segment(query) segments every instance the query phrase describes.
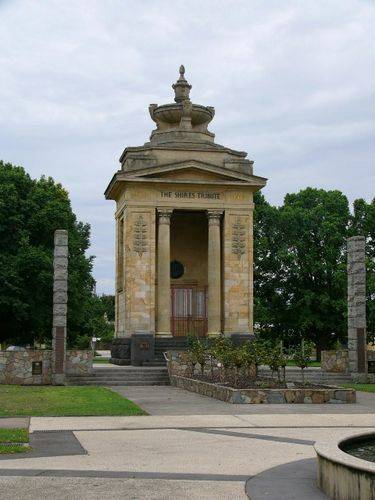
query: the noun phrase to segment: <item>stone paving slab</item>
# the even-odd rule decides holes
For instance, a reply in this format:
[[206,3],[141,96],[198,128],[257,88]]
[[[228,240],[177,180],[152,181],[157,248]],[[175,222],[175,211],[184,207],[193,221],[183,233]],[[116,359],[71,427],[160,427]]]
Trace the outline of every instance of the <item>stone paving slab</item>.
[[16,498],[26,500],[44,499],[49,500],[103,500],[103,498],[110,498],[114,500],[131,499],[157,499],[164,500],[169,499],[188,500],[192,499],[203,500],[247,500],[242,482],[210,481],[175,480],[157,479],[108,478],[92,477],[81,478],[51,477],[22,477],[12,476],[10,477],[0,477],[1,500],[12,500]]
[[209,427],[244,427],[295,428],[299,427],[306,428],[316,427],[351,428],[373,427],[375,419],[374,414],[346,415],[339,415],[335,414],[329,415],[291,415],[276,414],[272,415],[198,415],[176,416],[152,416],[130,417],[31,417],[30,432],[44,430],[104,430],[151,429]]
[[248,497],[252,500],[280,500],[284,499],[293,500],[323,500],[329,498],[316,487],[316,460],[315,459],[306,459],[288,463],[269,469],[262,473],[257,475],[246,482],[246,492]]
[[9,428],[7,429],[16,428],[28,428],[29,426],[29,422],[30,418],[28,417],[0,417],[0,428]]

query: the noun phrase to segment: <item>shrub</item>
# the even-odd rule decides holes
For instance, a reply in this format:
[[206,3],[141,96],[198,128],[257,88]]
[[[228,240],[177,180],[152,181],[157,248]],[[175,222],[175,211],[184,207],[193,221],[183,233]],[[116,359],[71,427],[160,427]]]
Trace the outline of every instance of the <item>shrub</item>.
[[292,358],[296,365],[301,368],[302,382],[305,385],[304,369],[310,365],[310,359],[314,345],[311,341],[306,340],[302,340],[300,345],[292,349]]

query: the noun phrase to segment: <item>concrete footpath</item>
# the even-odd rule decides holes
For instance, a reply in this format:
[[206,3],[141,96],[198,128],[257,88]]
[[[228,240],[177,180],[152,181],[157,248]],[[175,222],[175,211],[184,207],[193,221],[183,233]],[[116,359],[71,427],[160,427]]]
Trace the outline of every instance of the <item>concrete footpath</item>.
[[323,405],[273,405],[273,410],[262,405],[229,405],[169,387],[116,388],[145,408],[152,415],[135,417],[31,417],[30,427],[37,448],[43,439],[51,444],[32,456],[12,457],[0,461],[0,499],[102,499],[105,495],[115,499],[224,499],[269,498],[273,500],[283,499],[321,499],[325,496],[315,488],[315,455],[313,443],[331,436],[345,436],[354,431],[372,429],[375,422],[372,394],[358,405],[327,405],[318,412]]
[[211,398],[170,386],[155,386],[125,387],[113,386],[112,390],[133,401],[152,415],[205,415],[258,414],[344,414],[375,413],[375,394],[371,393],[357,392],[357,404],[266,404],[260,405],[230,404]]

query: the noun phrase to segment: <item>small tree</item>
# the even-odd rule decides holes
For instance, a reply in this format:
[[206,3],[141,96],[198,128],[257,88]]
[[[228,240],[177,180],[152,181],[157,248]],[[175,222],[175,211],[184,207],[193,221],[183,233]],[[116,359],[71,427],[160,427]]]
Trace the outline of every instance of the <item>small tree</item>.
[[[191,354],[192,360],[194,364],[199,364],[201,369],[201,374],[203,377],[207,358],[206,346],[198,338],[193,336],[189,336],[188,339],[189,353]],[[193,370],[194,373],[194,367]]]
[[313,347],[313,342],[306,340],[302,340],[300,345],[292,350],[292,358],[296,365],[301,368],[302,380],[303,385],[305,384],[304,369],[309,366],[310,362],[310,358],[312,353]]
[[256,374],[256,367],[253,352],[250,346],[250,342],[246,342],[242,347],[242,367],[245,373],[245,376],[252,379],[255,378]]
[[230,359],[230,364],[231,366],[234,370],[234,384],[236,388],[238,384],[238,378],[240,370],[243,366],[244,362],[243,351],[242,347],[239,347],[233,346],[233,348],[229,351],[231,360]]
[[222,381],[226,376],[227,370],[231,365],[232,361],[230,352],[233,348],[233,344],[230,338],[221,335],[213,339],[212,344],[210,351],[212,356],[217,360],[219,368],[220,378]]
[[255,377],[259,376],[258,375],[258,369],[260,365],[265,363],[266,353],[266,345],[264,341],[258,338],[253,339],[255,340],[246,343],[245,348],[247,352],[246,356],[247,360],[246,362],[250,365],[253,365],[255,368]]
[[286,360],[282,348],[279,344],[272,346],[268,343],[266,353],[266,363],[271,368],[272,376],[275,371],[277,374],[278,381],[280,381],[280,368],[286,365]]

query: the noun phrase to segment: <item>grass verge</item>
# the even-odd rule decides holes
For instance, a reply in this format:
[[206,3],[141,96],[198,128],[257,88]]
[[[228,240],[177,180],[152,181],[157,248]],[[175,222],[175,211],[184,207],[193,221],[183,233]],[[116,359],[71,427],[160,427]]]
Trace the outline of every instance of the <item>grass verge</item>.
[[347,388],[353,388],[358,391],[366,392],[375,393],[375,384],[363,384],[357,383],[359,384],[353,383],[347,383],[341,385]]
[[33,449],[29,446],[26,446],[22,445],[22,446],[14,444],[12,445],[7,446],[3,444],[0,443],[0,454],[8,454],[25,453],[30,451]]
[[9,428],[0,428],[0,443],[5,443],[3,442],[12,443],[28,443],[29,441],[29,434],[27,429],[23,428],[7,429]]
[[[321,366],[321,362],[317,361],[310,361],[309,363],[309,367],[319,367]],[[297,366],[295,362],[291,360],[290,359],[287,363],[287,366]]]
[[0,390],[0,416],[8,417],[13,416],[123,416],[146,415],[144,411],[131,401],[104,387],[74,387],[42,386],[35,387],[27,386],[1,385]]
[[[21,428],[10,429],[6,428],[0,428],[0,454],[5,454],[24,453],[30,451],[32,447],[28,446],[20,445],[19,443],[29,443],[29,434],[27,429]],[[3,444],[5,443],[15,443],[13,444]]]
[[93,358],[93,363],[98,364],[98,363],[101,364],[109,364],[109,359],[107,358],[100,357],[97,357]]

